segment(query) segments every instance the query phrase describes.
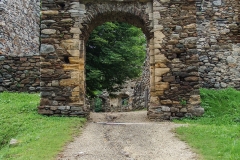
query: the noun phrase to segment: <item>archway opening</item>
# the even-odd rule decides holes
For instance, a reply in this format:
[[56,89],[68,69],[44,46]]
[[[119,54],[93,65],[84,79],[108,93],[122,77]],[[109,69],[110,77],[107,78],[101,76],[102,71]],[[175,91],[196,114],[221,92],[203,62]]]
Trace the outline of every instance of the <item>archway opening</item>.
[[[86,83],[86,95],[92,111],[109,112],[130,111],[136,109],[136,105],[139,110],[139,104],[143,103],[143,101],[149,101],[143,95],[145,90],[148,90],[149,86],[149,77],[150,79],[147,51],[147,42],[146,37],[142,30],[130,24],[122,22],[113,21],[111,22],[106,22],[94,29],[91,33],[86,44],[86,61],[85,65]],[[138,87],[139,85],[144,86],[140,91]],[[148,106],[144,105],[142,109]],[[139,83],[146,83],[143,85]]]

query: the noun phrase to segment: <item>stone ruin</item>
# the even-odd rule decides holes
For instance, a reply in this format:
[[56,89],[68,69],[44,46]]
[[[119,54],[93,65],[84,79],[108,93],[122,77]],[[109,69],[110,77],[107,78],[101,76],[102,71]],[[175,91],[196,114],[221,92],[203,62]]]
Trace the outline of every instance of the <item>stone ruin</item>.
[[[101,99],[102,101],[102,108],[104,112],[123,112],[141,110],[147,109],[149,105],[150,99],[150,94],[149,90],[150,82],[150,63],[149,58],[150,58],[149,54],[149,50],[147,50],[147,52],[145,60],[143,64],[141,77],[135,79],[129,80],[128,80],[122,85],[120,90],[113,92],[108,93],[107,91],[103,91],[102,94],[97,97]],[[92,111],[96,111],[94,110],[95,102],[94,104],[93,102],[89,104]],[[120,86],[115,86],[118,87]]]
[[240,1],[236,0],[50,0],[0,0],[0,90],[37,92],[41,92],[41,101],[38,109],[40,114],[66,116],[81,116],[88,117],[90,109],[86,104],[85,91],[85,59],[87,55],[85,45],[93,29],[97,26],[108,21],[119,21],[129,23],[142,29],[147,39],[147,45],[149,60],[149,83],[144,84],[149,90],[145,93],[149,94],[148,115],[149,119],[160,120],[188,116],[201,116],[205,110],[200,106],[199,87],[220,88],[233,87],[240,90],[240,68],[239,64],[240,46],[240,31],[239,27]]

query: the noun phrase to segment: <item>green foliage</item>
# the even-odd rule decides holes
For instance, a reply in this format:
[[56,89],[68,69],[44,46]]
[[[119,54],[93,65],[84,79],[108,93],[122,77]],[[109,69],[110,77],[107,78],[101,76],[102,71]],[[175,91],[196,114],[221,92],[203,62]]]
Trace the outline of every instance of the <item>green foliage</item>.
[[[39,115],[37,112],[37,107],[39,103],[40,99],[39,94],[13,93],[9,93],[5,92],[0,94],[0,155],[0,159],[13,160],[28,160],[32,159],[36,160],[51,159],[55,159],[55,157],[63,147],[65,143],[72,139],[72,135],[77,133],[85,120],[80,118],[54,117],[50,117]],[[11,138],[19,140],[19,145],[13,147],[9,146],[9,142]]]
[[191,119],[184,119],[179,122],[189,123],[190,125],[186,127],[181,127],[176,130],[180,137],[182,139],[188,142],[199,153],[203,156],[203,159],[212,160],[218,159],[227,160],[239,160],[240,158],[240,109],[240,91],[229,88],[228,89],[218,90],[201,89],[201,95],[202,105],[205,109],[205,113],[203,117]]
[[114,91],[114,87],[116,84],[120,85],[124,83],[128,79],[139,77],[142,70],[143,61],[144,61],[146,53],[146,42],[145,37],[140,29],[125,23],[111,22],[107,22],[100,26],[95,29],[92,33],[90,37],[86,46],[87,53],[86,58],[86,73],[87,77],[86,81],[87,85],[87,91],[88,95],[93,96],[92,92],[96,90],[100,90],[106,89],[109,91]]
[[187,101],[181,98],[180,99],[179,97],[180,103],[182,106],[186,106],[187,105]]
[[103,112],[102,104],[102,100],[98,97],[97,96],[94,100],[95,102],[94,106],[95,104],[94,110],[95,108],[95,112]]

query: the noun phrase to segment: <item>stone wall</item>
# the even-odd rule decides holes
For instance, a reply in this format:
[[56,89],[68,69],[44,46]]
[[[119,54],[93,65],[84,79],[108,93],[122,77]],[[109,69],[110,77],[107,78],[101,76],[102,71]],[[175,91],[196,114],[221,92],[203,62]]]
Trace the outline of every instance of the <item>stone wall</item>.
[[39,47],[39,36],[40,14],[40,0],[0,0],[0,91],[9,91],[32,92],[40,92],[40,66]]
[[199,90],[198,59],[198,53],[196,47],[197,36],[196,25],[196,19],[195,15],[196,11],[195,1],[183,0],[179,1],[171,0],[153,0],[153,16],[154,26],[159,27],[154,31],[153,48],[150,52],[150,64],[153,69],[151,72],[151,81],[150,79],[151,95],[150,104],[148,114],[150,119],[169,119],[169,117],[182,117],[186,115],[200,115],[203,113],[203,109],[199,106],[200,102]]
[[129,23],[141,28],[146,36],[149,49],[149,67],[145,70],[149,70],[150,78],[149,86],[150,101],[148,111],[149,118],[159,120],[185,116],[200,115],[204,112],[200,105],[199,87],[220,88],[231,87],[240,88],[239,58],[240,54],[239,14],[240,0],[155,0],[100,0],[84,0],[80,2],[76,0],[50,0],[42,0],[41,25],[41,45],[39,58],[39,8],[40,4],[38,0],[0,0],[0,71],[0,90],[7,90],[34,91],[39,91],[39,64],[41,68],[41,102],[39,108],[39,113],[49,115],[88,116],[90,110],[85,101],[85,58],[86,54],[85,45],[92,30],[97,26],[108,21],[121,21]]
[[132,102],[132,109],[134,110],[138,110],[146,108],[149,106],[150,98],[150,64],[150,60],[149,49],[147,49],[147,51],[146,58],[144,62],[142,75],[139,80],[137,80],[133,89]]
[[[121,89],[115,92],[108,93],[107,91],[104,91],[99,97],[103,99],[104,99],[105,102],[108,102],[104,104],[104,110],[108,112],[120,112],[136,110],[133,107],[132,101],[133,97],[134,88],[136,84],[136,80],[127,80],[121,87]],[[123,105],[123,99],[125,103]]]
[[221,88],[232,87],[240,89],[240,28],[240,23],[239,19],[240,11],[240,0],[212,0],[208,1],[197,1],[197,21],[198,39],[197,46],[200,56],[199,58],[200,62],[200,67],[199,67],[201,86],[207,88]]
[[109,21],[124,21],[142,28],[148,38],[153,34],[149,33],[151,29],[147,11],[149,7],[147,3],[129,2],[111,2],[107,1],[99,3],[96,3],[92,1],[84,1],[80,3],[76,1],[61,1],[54,0],[50,2],[46,0],[42,0],[42,4],[41,47],[40,51],[41,57],[41,92],[42,97],[39,109],[39,113],[51,115],[56,114],[78,116],[88,116],[90,108],[86,106],[85,91],[85,44],[88,39],[88,37],[93,29],[102,23]]
[[1,56],[0,54],[0,92],[5,91],[29,92],[40,92],[40,60],[39,56],[20,57],[18,56]]
[[[51,1],[43,0],[42,3],[41,46],[41,86],[42,98],[38,113],[53,115],[51,114],[72,115],[85,115],[89,113],[89,109],[86,105],[85,96],[85,59],[86,53],[85,48],[85,44],[92,30],[97,26],[107,21],[121,21],[129,23],[141,28],[146,36],[149,48],[150,64],[149,68],[150,74],[150,93],[151,97],[148,112],[149,119],[168,119],[171,117],[181,117],[187,114],[192,115],[200,115],[204,112],[200,105],[199,87],[198,62],[198,54],[196,48],[197,35],[196,28],[196,18],[192,15],[196,13],[196,7],[194,2],[186,0],[181,1],[137,0],[127,1],[109,0],[95,1],[91,0],[75,1],[59,1],[55,0]],[[181,104],[182,100],[186,103]]]
[[0,54],[16,56],[24,56],[39,55],[39,40],[40,8],[40,0],[1,0],[0,13]]

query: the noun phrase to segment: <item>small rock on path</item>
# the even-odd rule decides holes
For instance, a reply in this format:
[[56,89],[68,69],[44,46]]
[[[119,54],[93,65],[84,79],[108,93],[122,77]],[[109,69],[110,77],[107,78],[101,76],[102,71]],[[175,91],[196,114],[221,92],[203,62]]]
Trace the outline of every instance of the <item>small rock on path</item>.
[[193,153],[186,143],[179,140],[172,131],[175,128],[181,126],[181,125],[170,122],[152,122],[147,119],[146,111],[136,111],[138,112],[116,113],[91,113],[92,121],[87,123],[81,135],[74,140],[74,141],[67,145],[64,151],[58,155],[57,160],[197,160],[197,154]]

